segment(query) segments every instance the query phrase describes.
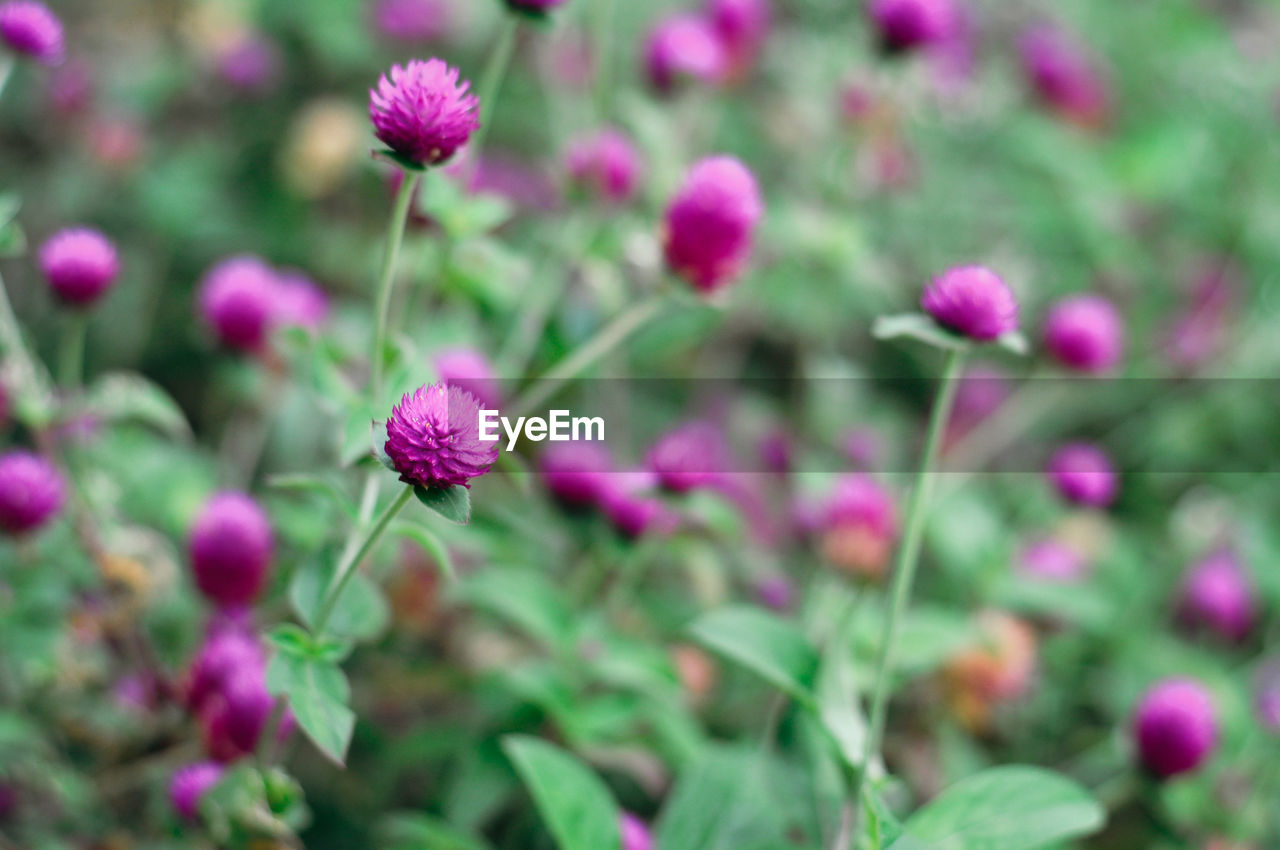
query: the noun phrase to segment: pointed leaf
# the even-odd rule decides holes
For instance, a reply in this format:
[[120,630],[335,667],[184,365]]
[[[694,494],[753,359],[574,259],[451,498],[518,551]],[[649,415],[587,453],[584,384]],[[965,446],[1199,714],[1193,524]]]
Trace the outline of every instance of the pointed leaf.
[[334,663],[277,651],[270,659],[266,676],[269,693],[286,698],[299,726],[322,753],[340,765],[344,764],[347,750],[354,730],[355,714],[347,705],[349,698],[349,684],[341,669]]
[[743,606],[720,608],[703,615],[688,628],[694,639],[713,651],[748,668],[801,702],[808,704],[813,702],[812,687],[819,660],[818,653],[796,626],[760,609]]
[[503,739],[503,748],[533,796],[538,809],[561,850],[620,850],[619,812],[610,792],[599,777],[570,754],[542,740],[521,736],[510,736]]
[[423,505],[449,521],[461,525],[467,525],[470,520],[471,508],[469,492],[465,487],[460,486],[427,488],[419,485],[414,488],[414,494]]
[[873,325],[872,334],[878,340],[889,340],[904,337],[914,339],[944,350],[965,350],[971,345],[968,340],[947,330],[936,323],[930,316],[920,313],[909,313],[890,316],[877,317]]

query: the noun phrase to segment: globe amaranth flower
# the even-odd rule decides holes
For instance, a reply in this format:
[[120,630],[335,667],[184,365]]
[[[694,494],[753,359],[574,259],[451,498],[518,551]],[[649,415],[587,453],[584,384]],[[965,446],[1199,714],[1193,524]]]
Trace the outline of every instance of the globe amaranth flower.
[[607,128],[593,134],[576,139],[570,143],[566,158],[567,170],[572,181],[605,202],[617,204],[624,203],[632,198],[638,185],[641,167],[639,154],[627,136],[617,128]]
[[978,639],[971,645],[952,655],[943,667],[948,702],[961,721],[970,729],[983,730],[988,726],[993,709],[999,704],[1017,699],[1028,691],[1036,668],[1037,642],[1035,632],[1027,623],[1005,612],[990,610],[979,615],[977,622]]
[[855,575],[871,578],[880,578],[885,574],[898,528],[897,508],[890,493],[872,477],[859,473],[842,476],[837,482],[822,511],[820,523],[822,552],[828,561],[839,568]]
[[216,494],[208,500],[190,531],[188,545],[195,581],[199,589],[211,601],[220,607],[242,606],[255,600],[266,583],[274,551],[273,533],[269,517],[250,496],[239,492],[227,491]]
[[379,0],[373,4],[372,15],[373,24],[379,33],[389,39],[409,43],[428,42],[442,37],[451,26],[452,8],[443,0]]
[[871,22],[877,33],[882,48],[888,53],[897,53],[938,44],[950,37],[960,23],[960,14],[956,0],[870,0],[867,7]]
[[607,448],[596,442],[571,441],[550,443],[539,458],[539,472],[548,490],[557,501],[569,508],[582,508],[597,505],[608,487],[608,476],[614,472],[613,459]]
[[1065,118],[1083,127],[1097,128],[1105,123],[1109,112],[1109,99],[1108,85],[1079,44],[1059,27],[1048,23],[1039,23],[1027,28],[1019,39],[1018,46],[1023,69],[1040,99],[1049,107]]
[[0,457],[0,531],[12,536],[21,536],[39,529],[61,511],[66,499],[66,486],[62,475],[54,465],[40,456],[21,450],[13,450]]
[[294,326],[313,331],[317,330],[327,321],[330,311],[329,296],[302,272],[290,269],[277,273],[274,289],[274,321],[282,326]]
[[1147,770],[1159,778],[1166,778],[1195,770],[1209,758],[1217,745],[1218,731],[1216,711],[1212,697],[1206,688],[1196,680],[1188,678],[1170,678],[1160,682],[1147,691],[1139,703],[1133,717],[1133,729],[1140,761]]
[[211,700],[219,694],[236,671],[248,669],[265,669],[266,657],[263,646],[253,634],[240,628],[223,628],[208,634],[198,651],[185,676],[183,688],[184,703],[196,714],[203,712]]
[[1071,503],[1100,509],[1109,506],[1114,500],[1118,491],[1118,478],[1107,455],[1099,448],[1093,445],[1081,443],[1075,443],[1062,446],[1051,458],[1048,467],[1049,478],[1062,497]]
[[435,165],[449,160],[479,126],[479,99],[468,92],[470,83],[459,80],[459,72],[439,59],[411,60],[404,66],[394,65],[370,92],[370,116],[377,137],[395,153],[418,165]]
[[171,778],[169,786],[169,796],[171,804],[180,817],[190,822],[198,819],[200,805],[204,795],[220,781],[224,772],[223,766],[215,762],[205,761],[186,765],[178,769]]
[[483,408],[496,409],[500,406],[503,394],[498,380],[488,359],[480,351],[470,348],[459,347],[445,349],[436,353],[432,361],[440,381],[449,385],[456,386],[473,395]]
[[664,94],[670,93],[683,83],[691,81],[706,84],[715,84],[724,79],[728,68],[728,60],[723,43],[711,22],[698,15],[678,14],[662,19],[649,34],[644,51],[644,61],[647,78],[655,90]]
[[714,156],[700,161],[691,168],[675,197],[666,210],[663,238],[667,266],[701,292],[711,293],[732,282],[738,277],[752,253],[754,231],[763,213],[763,205],[754,176],[738,159],[728,156]]
[[45,4],[31,0],[11,0],[0,4],[0,41],[13,52],[30,57],[46,65],[57,65],[63,60],[65,52],[64,34],[61,22]]
[[1018,560],[1019,569],[1025,574],[1040,579],[1061,582],[1073,582],[1082,578],[1088,570],[1089,564],[1083,555],[1075,548],[1057,539],[1047,538],[1033,541],[1023,549]]
[[648,534],[662,534],[674,530],[678,519],[667,506],[655,496],[658,483],[656,475],[647,469],[624,472],[614,472],[604,478],[604,486],[599,497],[599,503],[604,513],[618,533],[627,539],[635,539]]
[[480,404],[472,394],[455,385],[437,383],[421,387],[413,393],[404,395],[387,422],[387,439],[385,449],[402,481],[415,486],[431,487],[470,486],[470,479],[486,474],[498,457],[498,442],[480,440],[479,423]]
[[[267,689],[264,669],[245,668],[233,672],[217,695],[210,701],[200,718],[205,749],[211,758],[224,763],[233,761],[254,752],[266,727],[276,701]],[[291,712],[286,708],[277,731],[277,738],[282,740],[288,737],[296,722]]]
[[745,75],[755,63],[768,36],[772,17],[771,0],[711,0],[708,10],[708,16],[725,52],[728,78],[738,79]]
[[42,272],[55,295],[66,305],[87,306],[102,296],[111,286],[119,275],[120,266],[116,248],[100,231],[84,227],[73,227],[58,232],[45,241],[40,250],[39,261]]
[[720,429],[708,422],[697,421],[682,425],[661,436],[646,455],[646,465],[656,474],[659,485],[673,492],[684,492],[713,483],[723,475],[728,465],[728,451]]
[[621,850],[652,850],[653,840],[649,830],[645,823],[635,816],[627,812],[620,813],[619,827],[621,840]]
[[1018,329],[1018,304],[1007,284],[994,272],[982,266],[963,266],[950,269],[933,279],[922,294],[921,305],[940,325],[961,335],[980,341],[990,341]]
[[1124,343],[1124,327],[1119,313],[1110,301],[1098,295],[1083,295],[1066,298],[1056,303],[1049,312],[1044,329],[1044,339],[1047,350],[1064,366],[1077,371],[1089,373],[1101,373],[1113,368],[1121,359]]
[[1181,620],[1190,627],[1207,629],[1230,641],[1239,641],[1248,635],[1254,623],[1255,611],[1253,587],[1248,574],[1233,551],[1225,549],[1212,554],[1194,566],[1183,583],[1178,613]]
[[280,60],[277,46],[261,32],[247,31],[222,46],[215,57],[215,69],[220,79],[233,89],[247,95],[260,95],[270,90],[278,79],[280,68]]
[[201,283],[198,299],[201,315],[223,344],[235,349],[252,353],[260,351],[266,344],[277,317],[277,276],[273,269],[258,257],[243,255],[221,261],[207,272]]

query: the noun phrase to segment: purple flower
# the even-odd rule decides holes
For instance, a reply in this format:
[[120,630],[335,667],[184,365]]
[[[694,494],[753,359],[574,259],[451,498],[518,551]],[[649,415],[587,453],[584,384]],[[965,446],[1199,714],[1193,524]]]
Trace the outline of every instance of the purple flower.
[[605,514],[618,532],[625,537],[635,539],[649,533],[665,533],[675,528],[676,518],[666,506],[653,495],[657,485],[657,476],[646,470],[612,473],[604,478],[604,487],[600,495],[600,505]]
[[727,156],[716,156],[701,160],[691,168],[678,192],[666,210],[664,237],[665,258],[667,266],[701,292],[711,293],[732,282],[741,272],[751,254],[754,230],[764,210],[755,177],[738,159]]
[[312,331],[317,330],[327,321],[330,311],[329,299],[326,293],[301,271],[285,270],[276,275],[274,321],[284,326],[301,327]]
[[116,250],[110,241],[99,231],[84,227],[73,227],[57,232],[42,244],[39,256],[41,269],[55,295],[66,305],[87,306],[103,295],[116,279],[120,267]]
[[255,636],[239,627],[223,627],[208,634],[187,671],[184,686],[184,699],[187,706],[195,713],[203,712],[211,700],[222,692],[227,682],[235,671],[249,669],[265,669],[266,659],[263,647]]
[[433,357],[433,364],[440,381],[451,386],[456,386],[474,396],[483,408],[496,410],[502,402],[501,387],[487,358],[478,350],[462,347],[441,350]]
[[1063,446],[1051,458],[1048,467],[1048,476],[1063,498],[1072,503],[1085,506],[1101,508],[1109,506],[1115,499],[1118,489],[1117,476],[1107,455],[1099,448],[1089,444],[1076,443]]
[[498,457],[497,442],[480,440],[479,417],[481,406],[474,396],[457,386],[438,383],[421,387],[412,394],[405,394],[388,421],[385,448],[403,482],[416,486],[431,487],[470,486],[469,480],[487,473]]
[[955,0],[870,0],[868,11],[885,52],[896,53],[944,42],[958,25],[960,17]]
[[728,67],[727,73],[732,78],[741,78],[755,62],[768,35],[772,14],[769,0],[711,0],[708,15],[724,49]]
[[1193,281],[1186,306],[1169,331],[1164,344],[1166,355],[1175,367],[1182,371],[1192,371],[1205,365],[1221,348],[1230,330],[1233,308],[1242,285],[1238,271],[1225,261],[1218,261],[1198,273]]
[[819,526],[821,533],[823,555],[832,564],[854,575],[876,579],[883,577],[887,569],[892,547],[898,531],[897,509],[892,496],[884,487],[868,475],[856,473],[839,478],[820,515]]
[[545,485],[555,499],[569,508],[580,508],[598,504],[608,486],[608,476],[613,473],[613,460],[608,450],[602,444],[590,442],[562,442],[549,444],[539,459],[539,470]]
[[216,69],[220,78],[232,88],[249,95],[257,95],[269,90],[278,78],[280,60],[276,46],[263,34],[250,31],[228,43],[216,56]]
[[791,437],[787,431],[779,427],[771,430],[761,437],[757,444],[757,448],[763,468],[772,474],[785,476],[791,472],[793,465],[795,453]]
[[950,269],[935,278],[925,290],[921,300],[922,307],[941,325],[955,332],[979,341],[991,341],[1018,328],[1018,304],[1012,292],[1000,277],[989,269],[979,266],[963,266]]
[[616,128],[607,128],[593,134],[576,139],[570,145],[566,156],[568,173],[573,181],[606,202],[618,204],[630,200],[637,187],[641,168],[639,154],[626,135]]
[[213,495],[205,505],[190,532],[188,546],[196,585],[208,599],[220,607],[245,605],[254,601],[265,585],[274,551],[272,526],[266,514],[252,498],[243,493],[227,491]]
[[242,254],[222,261],[207,272],[201,284],[198,299],[201,314],[223,344],[238,350],[255,353],[264,347],[277,316],[277,275],[261,258]]
[[216,762],[199,762],[179,768],[172,776],[169,786],[169,795],[172,806],[181,817],[189,821],[197,821],[201,801],[204,795],[222,779],[224,768]]
[[624,811],[620,816],[621,850],[650,850],[653,846],[653,840],[645,823],[635,816]]
[[1158,683],[1143,696],[1134,714],[1133,726],[1140,760],[1146,769],[1158,777],[1165,778],[1197,769],[1209,756],[1216,747],[1218,735],[1216,713],[1213,701],[1207,689],[1197,681],[1187,678],[1169,678]]
[[[232,672],[218,695],[208,706],[201,716],[205,749],[211,757],[221,762],[230,762],[254,752],[273,710],[275,698],[267,691],[264,668],[245,668]],[[286,710],[277,732],[279,739],[287,737],[295,722],[291,712]]]
[[394,152],[418,165],[436,165],[449,160],[479,126],[479,99],[468,93],[469,82],[459,80],[459,72],[439,59],[411,60],[404,66],[394,65],[388,74],[380,78],[377,88],[370,91],[370,115],[377,137]]
[[720,429],[710,423],[698,421],[683,425],[668,432],[658,439],[647,455],[646,464],[656,475],[661,486],[674,492],[684,492],[713,483],[724,473],[728,459],[728,453]]
[[1214,553],[1193,567],[1183,583],[1179,608],[1180,618],[1189,626],[1209,629],[1228,641],[1238,641],[1246,637],[1254,624],[1254,608],[1252,584],[1245,569],[1231,550],[1225,549]]
[[63,60],[65,50],[63,28],[59,19],[42,3],[31,0],[12,0],[0,4],[0,41],[16,53],[29,56],[47,65],[57,65]]
[[373,5],[372,18],[378,31],[388,38],[399,41],[413,43],[430,41],[439,38],[449,29],[451,9],[443,0],[378,0]]
[[20,536],[35,531],[59,513],[66,501],[66,489],[63,476],[53,464],[40,456],[16,449],[0,456],[0,531],[12,536]]
[[1082,372],[1093,373],[1105,372],[1115,366],[1121,359],[1124,341],[1124,329],[1120,315],[1112,303],[1103,297],[1095,295],[1082,295],[1062,299],[1050,311],[1044,327],[1045,344],[1050,353],[1066,367]]
[[844,436],[842,446],[845,454],[857,469],[868,470],[875,468],[880,462],[884,455],[884,449],[881,437],[874,428],[861,426],[850,429]]
[[1106,122],[1109,110],[1109,97],[1106,82],[1094,68],[1088,55],[1068,34],[1053,24],[1039,23],[1023,31],[1018,44],[1022,65],[1031,84],[1042,101],[1064,117],[1084,127],[1097,128]]
[[1073,582],[1081,579],[1088,569],[1088,564],[1083,556],[1074,548],[1058,540],[1047,538],[1033,542],[1024,548],[1019,559],[1019,566],[1022,572],[1035,578],[1061,582]]
[[647,75],[652,86],[660,93],[671,93],[681,82],[690,81],[711,84],[720,82],[727,73],[728,61],[723,44],[712,24],[701,16],[679,14],[668,17],[659,22],[651,32],[645,45],[644,58]]

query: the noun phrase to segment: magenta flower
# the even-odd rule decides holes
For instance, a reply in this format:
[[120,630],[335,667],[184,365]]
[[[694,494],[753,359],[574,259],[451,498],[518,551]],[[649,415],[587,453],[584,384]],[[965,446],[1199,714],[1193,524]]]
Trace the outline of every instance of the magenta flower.
[[686,424],[669,431],[657,440],[646,456],[646,466],[656,474],[659,485],[674,492],[684,492],[713,483],[722,476],[728,464],[728,452],[721,430],[710,423],[698,421]]
[[1216,748],[1218,735],[1216,712],[1211,695],[1203,685],[1190,678],[1170,678],[1157,683],[1142,698],[1134,714],[1133,727],[1141,762],[1145,768],[1159,778],[1167,778],[1194,770],[1204,763]]
[[652,850],[653,840],[645,823],[635,816],[624,811],[620,816],[621,850]]
[[1018,304],[1011,290],[999,276],[989,269],[979,266],[963,266],[950,269],[935,277],[922,296],[921,305],[939,324],[957,333],[979,341],[991,341],[1018,328]]
[[1105,298],[1095,295],[1084,295],[1066,298],[1058,302],[1050,311],[1044,327],[1045,346],[1063,366],[1082,372],[1095,373],[1105,372],[1115,366],[1121,359],[1124,343],[1124,331],[1122,319],[1113,304]]
[[120,270],[118,255],[112,243],[99,231],[84,227],[73,227],[58,232],[45,241],[40,250],[39,261],[43,273],[55,295],[65,304],[75,306],[86,306],[97,300],[111,287]]
[[59,19],[42,3],[31,0],[11,0],[0,4],[0,42],[16,53],[31,57],[45,65],[57,65],[63,60],[65,52],[63,27]]
[[468,94],[469,82],[459,80],[459,72],[439,59],[411,60],[404,66],[394,65],[388,74],[380,78],[377,88],[370,91],[370,115],[377,137],[395,153],[417,165],[436,165],[449,160],[479,126],[479,101],[474,95]]
[[1053,24],[1041,23],[1029,27],[1020,37],[1018,45],[1023,68],[1031,84],[1042,101],[1065,118],[1085,127],[1099,127],[1106,122],[1109,110],[1109,96],[1106,82],[1093,66],[1089,56],[1069,35]]
[[498,409],[502,400],[501,386],[487,358],[479,350],[463,347],[440,350],[433,358],[433,365],[440,380],[446,384],[458,387],[474,396],[481,406],[488,409]]
[[405,394],[387,422],[387,439],[385,449],[402,481],[415,486],[430,487],[470,486],[469,480],[488,472],[498,456],[497,441],[481,441],[479,429],[479,414],[481,406],[474,396],[457,386],[437,383],[421,387],[414,394]]
[[299,327],[314,331],[319,329],[327,321],[330,311],[329,299],[326,293],[302,272],[290,269],[277,273],[275,290],[274,322],[282,326]]
[[249,31],[230,42],[216,56],[216,70],[219,77],[231,88],[248,95],[259,95],[269,90],[277,80],[280,62],[278,51],[274,43],[261,33]]
[[896,53],[937,44],[947,39],[958,25],[960,17],[956,0],[870,0],[867,8],[873,25],[877,31],[880,42],[886,52]]
[[710,84],[718,83],[725,77],[728,67],[728,58],[721,40],[712,24],[701,16],[678,14],[667,17],[659,22],[651,32],[646,43],[644,53],[645,69],[651,85],[660,93],[671,93],[679,84],[689,81]]
[[557,501],[570,508],[581,508],[598,504],[608,486],[608,476],[614,472],[613,460],[607,448],[600,443],[586,442],[561,442],[549,444],[539,459],[539,470],[546,487]]
[[[270,717],[275,701],[266,688],[265,669],[245,668],[233,672],[225,683],[222,690],[201,715],[202,730],[205,748],[210,756],[220,762],[227,763],[254,752]],[[277,731],[277,737],[282,740],[290,734],[296,722],[287,708]]]
[[708,15],[724,49],[729,78],[741,78],[753,66],[768,36],[772,15],[770,0],[711,0]]
[[1105,508],[1113,502],[1118,492],[1118,479],[1109,459],[1101,449],[1090,444],[1076,443],[1063,446],[1051,458],[1048,467],[1049,478],[1062,497],[1073,504],[1099,508]]
[[1231,550],[1225,549],[1214,553],[1193,567],[1183,583],[1178,616],[1190,627],[1207,629],[1230,641],[1240,641],[1249,634],[1254,622],[1255,612],[1253,588],[1248,573]]
[[204,711],[211,700],[222,692],[233,673],[239,670],[252,669],[265,669],[266,657],[263,647],[256,637],[240,627],[224,628],[209,632],[186,673],[184,684],[184,700],[189,709],[198,714]]
[[727,156],[715,156],[698,161],[690,170],[676,195],[666,210],[664,236],[665,259],[669,268],[703,293],[711,293],[734,281],[742,271],[752,252],[754,231],[763,212],[763,205],[754,176],[738,159]]
[[442,0],[378,0],[373,5],[372,20],[377,30],[386,38],[409,43],[425,42],[437,39],[446,33],[450,26],[451,8]]
[[200,803],[204,795],[221,780],[224,770],[221,764],[206,761],[187,765],[178,769],[172,776],[169,786],[169,798],[174,809],[184,820],[193,821],[198,820]]
[[608,203],[621,204],[631,199],[639,181],[641,167],[639,154],[627,136],[618,129],[606,128],[591,135],[578,138],[570,144],[566,157],[567,171],[574,182]]
[[1019,558],[1019,568],[1024,574],[1040,579],[1062,582],[1074,582],[1082,578],[1088,569],[1088,564],[1083,556],[1074,548],[1050,537],[1033,542],[1024,548]]
[[0,457],[0,531],[11,536],[22,536],[39,529],[60,512],[66,500],[66,486],[62,475],[54,465],[40,456],[21,450],[13,450]]
[[254,602],[266,583],[274,551],[273,533],[269,518],[259,505],[248,495],[232,491],[217,493],[207,501],[190,532],[188,545],[195,581],[201,592],[214,604],[223,607],[245,605]]
[[634,539],[652,533],[665,533],[674,529],[678,518],[654,495],[657,485],[657,476],[646,470],[612,473],[604,478],[605,485],[600,495],[600,506],[618,533],[627,538]]
[[878,537],[890,539],[897,535],[898,525],[897,509],[891,494],[872,477],[862,473],[840,476],[827,502],[824,513],[824,525],[828,528],[844,526],[858,526],[866,529]]
[[198,299],[201,314],[223,344],[235,349],[252,353],[260,351],[264,347],[277,317],[277,276],[270,266],[256,256],[242,255],[223,260],[208,271],[201,284]]

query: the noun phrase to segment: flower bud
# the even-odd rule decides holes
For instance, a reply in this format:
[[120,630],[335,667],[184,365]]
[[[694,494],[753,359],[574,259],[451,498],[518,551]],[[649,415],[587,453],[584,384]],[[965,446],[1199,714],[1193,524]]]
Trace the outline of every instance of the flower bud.
[[273,555],[273,534],[269,519],[259,505],[246,494],[228,491],[214,495],[205,505],[191,530],[188,546],[196,584],[204,595],[216,605],[224,607],[249,604],[255,600],[265,585]]
[[11,0],[0,4],[0,43],[15,53],[30,57],[46,65],[56,65],[62,63],[65,53],[64,33],[61,21],[42,3],[31,0]]
[[727,449],[719,429],[710,423],[698,421],[685,424],[668,432],[658,439],[646,456],[646,464],[657,476],[658,483],[667,490],[680,493],[711,484],[721,477],[727,466]]
[[93,303],[109,289],[119,273],[118,255],[112,243],[101,233],[90,228],[76,227],[63,230],[50,237],[41,247],[39,259],[41,269],[53,292],[66,305],[82,307]]
[[1040,99],[1049,107],[1068,120],[1085,128],[1098,128],[1106,122],[1109,110],[1109,97],[1106,82],[1093,66],[1089,56],[1066,32],[1051,24],[1041,23],[1028,28],[1020,38],[1018,46],[1024,71]]
[[643,821],[630,813],[622,812],[620,818],[621,850],[652,850],[653,840],[648,828]]
[[955,332],[979,341],[990,341],[1018,329],[1018,304],[1012,292],[1000,277],[989,269],[979,266],[964,266],[950,269],[937,277],[926,288],[921,300],[922,307],[941,325]]
[[725,54],[727,66],[727,75],[733,79],[740,79],[751,69],[760,53],[769,32],[772,14],[769,0],[711,0],[708,12],[713,27],[719,38]]
[[175,811],[185,820],[194,821],[198,819],[200,803],[204,795],[221,780],[225,768],[215,762],[197,762],[178,769],[172,776],[169,786],[170,801]]
[[668,207],[665,216],[664,249],[667,266],[701,292],[711,293],[734,281],[741,273],[751,253],[754,231],[763,213],[763,206],[755,178],[739,160],[728,156],[714,156],[700,161],[691,168],[677,194]]
[[1119,313],[1109,301],[1097,295],[1084,295],[1063,299],[1052,308],[1045,323],[1044,333],[1046,349],[1064,366],[1077,371],[1089,373],[1106,372],[1120,361],[1123,350],[1124,329]]
[[728,62],[723,45],[711,23],[696,15],[676,14],[663,19],[651,32],[645,45],[644,58],[647,76],[654,89],[663,94],[669,94],[685,82],[692,81],[704,84],[716,84],[725,77]]
[[567,169],[572,180],[601,200],[613,204],[621,204],[631,199],[639,182],[640,164],[639,154],[626,135],[617,129],[609,128],[573,141],[567,153]]
[[1218,733],[1216,713],[1212,697],[1204,686],[1190,678],[1170,678],[1157,683],[1142,698],[1134,714],[1133,725],[1140,761],[1145,768],[1159,778],[1166,778],[1195,770],[1211,756],[1217,745]]
[[202,316],[223,344],[238,350],[255,353],[263,349],[277,317],[277,280],[275,272],[262,260],[254,256],[242,255],[223,260],[207,272],[200,286],[199,307]]
[[1046,538],[1031,543],[1022,550],[1018,562],[1020,571],[1035,578],[1059,582],[1074,582],[1080,580],[1089,569],[1089,565],[1081,553],[1071,546],[1052,538]]
[[433,364],[440,381],[469,393],[486,409],[498,409],[502,401],[501,387],[488,360],[479,350],[462,347],[443,349],[434,355]]
[[39,456],[25,451],[16,450],[0,456],[0,531],[11,536],[21,536],[39,529],[61,511],[66,499],[66,488],[62,474],[50,462]]
[[378,139],[399,155],[418,165],[436,165],[449,160],[479,126],[479,100],[468,92],[470,84],[459,79],[459,72],[438,58],[423,60],[411,60],[404,66],[394,65],[388,74],[380,78],[377,88],[370,91],[370,116]]
[[826,505],[822,521],[822,548],[824,557],[832,564],[845,571],[864,578],[879,579],[885,575],[898,529],[897,509],[890,493],[869,475],[853,474],[840,477]]
[[1071,503],[1088,507],[1105,508],[1115,500],[1118,490],[1117,476],[1107,455],[1099,448],[1090,444],[1074,443],[1062,447],[1051,458],[1048,468],[1049,478],[1062,497]]
[[938,44],[946,40],[960,24],[960,14],[955,0],[869,0],[868,11],[873,25],[877,31],[882,48],[889,53],[897,53]]
[[1214,553],[1193,567],[1183,583],[1179,608],[1180,619],[1189,627],[1208,629],[1228,641],[1238,641],[1247,636],[1254,623],[1253,587],[1248,574],[1232,550],[1226,549]]
[[598,504],[608,488],[608,478],[613,472],[613,460],[607,449],[600,444],[589,442],[563,442],[550,444],[539,458],[539,470],[546,487],[557,501],[569,508],[582,508]]

